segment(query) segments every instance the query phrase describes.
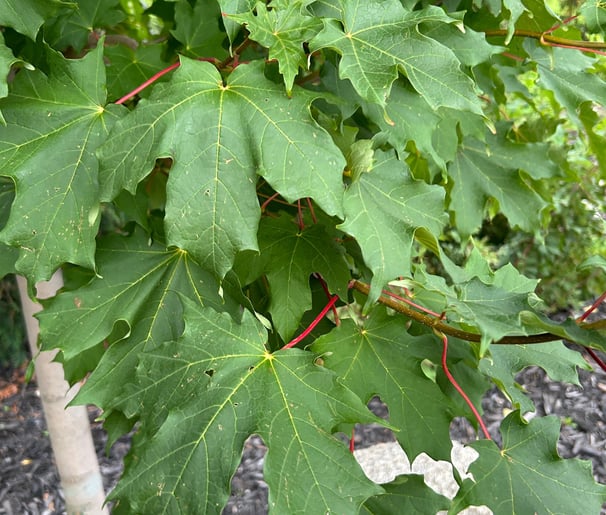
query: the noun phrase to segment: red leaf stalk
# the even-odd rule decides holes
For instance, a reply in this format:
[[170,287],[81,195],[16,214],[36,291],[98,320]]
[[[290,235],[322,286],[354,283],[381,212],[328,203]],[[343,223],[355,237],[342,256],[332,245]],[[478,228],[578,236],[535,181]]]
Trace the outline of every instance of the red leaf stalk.
[[583,322],[605,299],[606,301],[606,292],[604,292],[590,307],[582,316],[577,319],[577,322]]
[[154,75],[149,79],[133,90],[115,102],[117,104],[122,104],[131,98],[164,75],[177,68],[180,66],[180,62],[177,62],[162,70]]
[[590,355],[594,360],[599,367],[606,372],[606,364],[597,354],[594,350],[588,347],[586,349]]
[[305,229],[305,225],[304,222],[302,209],[301,200],[297,200],[297,221],[299,228],[301,231]]
[[580,50],[578,51],[593,53],[601,55],[606,56],[606,52],[604,51],[595,49],[580,45],[568,45],[560,44],[543,40],[541,40],[541,43],[547,46],[569,49]]
[[443,315],[432,311],[403,297],[396,294],[387,290],[382,290],[383,294],[389,296],[407,304],[426,313],[436,317],[436,318],[443,319]]
[[281,194],[277,193],[279,192],[276,192],[265,200],[261,206],[261,212],[264,213],[268,205]]
[[[133,90],[115,102],[115,104],[122,104],[150,85],[164,75],[172,71],[180,66],[180,60],[171,65],[155,74],[149,79]],[[210,58],[202,57],[196,59],[200,61],[210,62],[216,65],[218,60],[215,58]]]
[[[593,311],[595,311],[600,304],[606,300],[606,292],[604,292],[577,320],[578,323],[585,321]],[[586,350],[596,363],[602,370],[606,371],[606,364],[598,355],[592,348],[586,347]]]
[[552,33],[561,27],[566,25],[578,18],[578,15],[574,15],[565,19],[560,23],[558,23],[554,24],[551,28],[547,30],[544,34],[550,34]]
[[[331,299],[331,295],[326,282],[320,273],[313,273],[314,277],[319,280],[322,287],[326,296],[329,300]],[[338,327],[340,324],[340,320],[338,316],[338,313],[335,306],[333,305],[332,309],[335,321],[335,323]]]
[[315,224],[319,223],[318,222],[313,206],[311,199],[308,197],[307,196],[306,200],[309,208],[313,223]]
[[467,395],[455,380],[448,367],[447,362],[448,340],[447,336],[444,334],[438,334],[442,339],[443,344],[442,359],[442,366],[445,374],[449,381],[462,397],[472,411],[478,422],[486,439],[492,440],[486,426],[479,413]]
[[332,308],[339,298],[338,295],[334,295],[323,309],[319,314],[303,332],[281,348],[286,349],[291,348],[302,340],[309,335],[309,334],[316,326],[322,319],[331,308]]

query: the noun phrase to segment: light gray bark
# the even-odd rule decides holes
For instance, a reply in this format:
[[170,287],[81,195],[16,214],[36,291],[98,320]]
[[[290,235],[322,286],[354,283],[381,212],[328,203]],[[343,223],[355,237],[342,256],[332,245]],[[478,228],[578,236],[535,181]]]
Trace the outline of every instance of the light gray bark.
[[[39,327],[37,319],[32,315],[41,310],[41,305],[28,297],[26,280],[22,277],[17,278],[30,347],[35,360],[35,375],[39,388],[49,434],[66,502],[68,514],[106,515],[110,512],[103,505],[105,495],[90,428],[86,407],[82,406],[66,407],[76,394],[79,384],[70,389],[65,379],[61,364],[52,362],[57,351],[38,352],[38,341]],[[51,297],[64,284],[60,270],[47,282],[42,282],[37,285],[37,297],[41,299]]]

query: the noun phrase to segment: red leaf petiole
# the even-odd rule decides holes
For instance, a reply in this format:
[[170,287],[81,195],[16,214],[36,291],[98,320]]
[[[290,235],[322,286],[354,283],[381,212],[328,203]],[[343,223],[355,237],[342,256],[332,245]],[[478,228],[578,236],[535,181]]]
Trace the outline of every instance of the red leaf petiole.
[[339,298],[338,295],[334,295],[323,309],[319,314],[305,330],[298,336],[282,347],[282,349],[286,349],[291,348],[305,338],[316,326],[322,319],[326,314],[332,308]]
[[177,68],[180,66],[180,62],[176,62],[152,76],[152,77],[130,92],[125,95],[114,103],[118,104],[122,104],[131,98],[164,75]]
[[[122,104],[156,81],[164,75],[174,70],[180,66],[180,61],[178,61],[158,72],[151,77],[136,88],[130,92],[125,95],[115,102],[115,104]],[[199,58],[196,60],[210,62],[216,65],[218,62],[218,60],[214,58]]]
[[[321,274],[313,272],[313,277],[319,280],[325,294],[329,300],[331,299],[331,295],[326,282],[322,276]],[[340,325],[340,321],[337,310],[336,309],[334,305],[333,304],[332,309],[335,321],[335,325],[339,326]]]
[[479,413],[467,395],[454,378],[449,369],[447,363],[448,339],[446,335],[436,331],[436,334],[441,338],[443,343],[442,360],[442,368],[449,381],[461,396],[472,411],[479,424],[486,439],[491,440],[491,437],[484,422]]
[[[606,300],[606,292],[604,292],[577,320],[577,322],[582,322],[586,320],[589,316],[600,304]],[[606,371],[606,364],[597,354],[592,348],[586,347],[586,350],[596,363],[602,370]]]
[[444,314],[440,314],[426,308],[418,304],[417,304],[410,300],[396,294],[388,290],[383,289],[382,292],[385,295],[389,296],[407,304],[426,313],[436,317],[441,320],[445,319],[444,318]]

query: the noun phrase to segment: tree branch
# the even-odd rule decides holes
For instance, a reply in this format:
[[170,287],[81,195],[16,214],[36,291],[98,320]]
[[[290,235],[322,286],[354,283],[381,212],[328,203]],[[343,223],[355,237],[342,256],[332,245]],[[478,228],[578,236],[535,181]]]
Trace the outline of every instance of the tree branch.
[[[579,40],[572,40],[551,35],[547,32],[537,32],[526,30],[515,30],[512,36],[530,38],[539,40],[541,44],[548,46],[553,46],[580,50],[590,52],[594,52],[603,54],[606,49],[606,42],[585,41]],[[508,31],[504,29],[498,29],[496,30],[489,30],[484,32],[487,37],[507,37]]]
[[[430,316],[417,311],[406,304],[384,295],[380,295],[378,302],[424,325],[444,334],[468,341],[473,342],[481,342],[481,334],[464,331],[446,324],[442,319]],[[526,344],[543,343],[551,341],[563,340],[562,336],[551,333],[541,333],[533,335],[507,336],[492,343],[499,344]],[[366,295],[370,293],[370,285],[357,280],[354,280],[350,283],[352,288]],[[585,329],[597,330],[606,328],[606,319],[590,323],[580,323],[579,326]]]

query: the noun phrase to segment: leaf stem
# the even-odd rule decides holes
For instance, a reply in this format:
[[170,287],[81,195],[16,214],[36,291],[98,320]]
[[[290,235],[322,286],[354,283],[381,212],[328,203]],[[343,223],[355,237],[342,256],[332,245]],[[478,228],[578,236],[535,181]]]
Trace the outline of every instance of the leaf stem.
[[590,307],[590,308],[586,310],[584,314],[580,317],[578,319],[579,322],[583,322],[605,299],[606,301],[606,292],[604,292]]
[[570,23],[579,17],[577,16],[579,15],[572,15],[574,16],[570,16],[565,19],[560,23],[558,23],[554,24],[551,28],[546,31],[545,30],[545,34],[550,34],[557,30],[557,29]]
[[[315,273],[311,274],[319,281],[323,289],[325,294],[330,301],[331,295],[326,282],[320,273],[313,272]],[[332,308],[333,314],[335,321],[335,325],[340,326],[340,320],[335,306],[333,304]]]
[[155,74],[149,79],[133,90],[125,95],[115,102],[115,104],[122,104],[131,98],[164,75],[177,68],[180,66],[180,62],[178,60],[177,62],[160,71]]
[[264,209],[266,210],[269,203],[268,200],[271,202],[272,201],[285,206],[293,207],[293,204],[290,203],[284,200],[278,199],[279,193],[275,193],[270,196],[270,195],[263,193],[258,192],[260,193],[257,193],[259,197],[266,199],[266,201],[262,204],[261,208],[263,212]]
[[305,229],[305,225],[302,211],[301,200],[299,200],[301,199],[297,200],[297,223],[300,230],[302,231]]
[[282,347],[282,349],[287,349],[291,348],[308,336],[309,334],[316,326],[322,319],[326,314],[332,308],[339,298],[338,295],[334,295],[323,309],[307,328],[298,336]]
[[[438,318],[421,313],[409,306],[385,295],[380,295],[378,302],[396,311],[441,333],[464,340],[471,342],[481,342],[481,334],[464,331],[444,323],[441,318]],[[543,343],[552,341],[563,340],[561,336],[551,333],[540,333],[532,335],[508,336],[502,338],[494,342],[496,344],[526,344]],[[370,285],[357,280],[350,281],[350,287],[366,295],[370,293]],[[590,329],[597,330],[606,328],[606,319],[590,323],[585,323],[579,324],[585,329]]]
[[316,224],[318,223],[317,217],[314,210],[312,201],[311,200],[308,196],[306,199],[306,200],[308,207],[310,211],[310,214],[312,218],[313,223]]
[[436,334],[441,338],[443,343],[442,358],[442,368],[449,381],[461,396],[472,411],[479,424],[486,439],[492,440],[487,428],[479,413],[467,395],[457,382],[447,366],[448,339],[446,335],[437,331]]
[[239,63],[239,57],[242,52],[250,45],[252,41],[246,36],[244,40],[234,49],[230,56],[229,56],[224,60],[220,62],[217,66],[221,69],[226,68],[229,64],[233,64],[234,69]]
[[276,192],[265,200],[261,206],[261,212],[264,213],[268,205],[281,194],[277,193],[279,192]]
[[[178,61],[158,72],[139,86],[115,102],[115,104],[122,104],[150,85],[164,75],[174,70],[180,66],[180,61]],[[221,67],[216,58],[212,58],[200,57],[195,60],[209,62],[216,65],[216,66]]]
[[590,348],[585,348],[596,363],[602,370],[606,372],[606,364],[598,355],[594,350]]

